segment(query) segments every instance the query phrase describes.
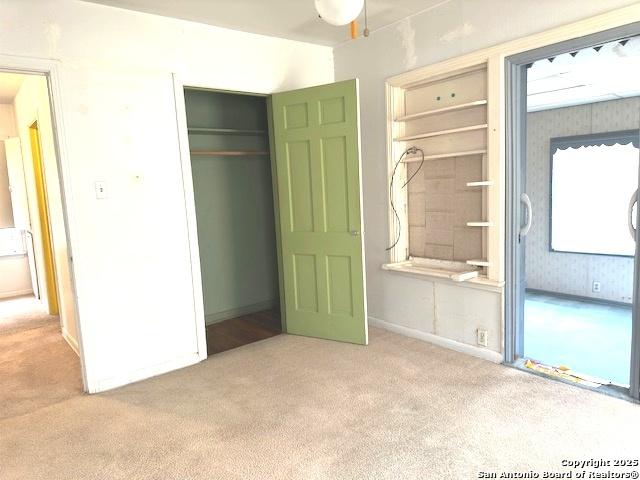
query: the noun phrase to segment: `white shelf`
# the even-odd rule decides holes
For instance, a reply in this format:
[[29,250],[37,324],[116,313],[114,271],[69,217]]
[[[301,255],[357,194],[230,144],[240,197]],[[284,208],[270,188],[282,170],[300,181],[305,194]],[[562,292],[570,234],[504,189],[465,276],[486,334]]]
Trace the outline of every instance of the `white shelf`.
[[[473,150],[471,151],[463,151],[447,153],[432,155],[425,155],[424,160],[440,159],[444,158],[459,157],[486,154],[486,150]],[[412,156],[408,156],[403,159],[402,163],[407,163],[418,162],[422,161],[422,155],[413,155]]]
[[486,261],[488,260],[484,260],[478,259],[479,260],[473,259],[475,260],[467,260],[466,262],[467,264],[475,266],[486,267],[490,266],[490,262]]
[[383,269],[388,270],[396,270],[428,275],[434,277],[445,278],[455,282],[462,282],[477,278],[480,274],[477,270],[458,262],[452,262],[436,260],[422,259],[410,259],[410,260],[394,264],[387,264],[383,265]]
[[479,125],[474,125],[445,130],[430,132],[395,138],[394,141],[406,141],[439,136],[460,133],[485,129],[489,126],[486,124],[477,124]]
[[429,110],[408,115],[400,116],[395,119],[396,122],[400,122],[409,121],[437,114],[463,110],[487,104],[487,100],[478,100],[462,104],[436,109]]
[[468,222],[465,224],[469,227],[490,227],[492,226],[491,222],[479,221],[477,222]]
[[420,277],[433,281],[445,282],[457,285],[484,290],[496,292],[501,292],[504,286],[504,282],[499,282],[489,279],[485,276],[478,274],[477,277],[467,279],[461,282],[453,280],[447,273],[434,269],[428,269],[414,265],[410,262],[406,261],[404,262],[383,264],[381,269],[398,274],[407,275],[415,278]]
[[471,187],[479,187],[490,186],[494,183],[491,181],[476,181],[474,182],[470,182],[466,183],[466,186]]

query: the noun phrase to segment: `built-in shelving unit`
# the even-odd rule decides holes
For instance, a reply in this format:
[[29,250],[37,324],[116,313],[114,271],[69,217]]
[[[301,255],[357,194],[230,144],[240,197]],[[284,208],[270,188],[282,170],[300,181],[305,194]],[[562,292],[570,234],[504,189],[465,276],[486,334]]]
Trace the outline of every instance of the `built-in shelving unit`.
[[[487,64],[478,64],[425,78],[421,81],[414,78],[405,86],[392,86],[388,96],[389,158],[390,175],[401,156],[412,146],[424,151],[402,157],[404,167],[394,180],[394,189],[391,194],[397,211],[402,212],[399,226],[390,210],[390,222],[394,227],[390,238],[394,239],[399,235],[400,240],[391,252],[391,263],[385,269],[392,270],[412,269],[413,273],[423,272],[427,275],[461,281],[486,278],[487,270],[493,265],[487,247],[488,232],[493,225],[488,216],[488,194],[497,179],[489,178],[487,163],[489,127],[488,117],[489,99],[487,84]],[[407,187],[402,188],[408,178],[413,178]],[[442,275],[433,273],[440,269],[446,270]]]

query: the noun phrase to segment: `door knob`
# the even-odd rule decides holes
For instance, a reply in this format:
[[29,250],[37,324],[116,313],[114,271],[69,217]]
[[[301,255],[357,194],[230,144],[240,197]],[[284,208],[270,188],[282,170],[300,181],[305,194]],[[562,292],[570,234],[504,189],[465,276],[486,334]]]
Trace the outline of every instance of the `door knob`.
[[521,202],[525,204],[526,210],[526,221],[525,225],[520,228],[518,239],[519,242],[527,235],[531,227],[532,223],[532,218],[533,214],[532,209],[532,205],[529,197],[526,193],[522,193],[520,198]]
[[352,231],[350,231],[350,233],[352,236],[356,236],[360,235],[360,231],[354,230]]
[[636,240],[636,230],[633,225],[633,217],[632,213],[634,204],[638,201],[638,190],[637,188],[631,197],[629,202],[628,211],[628,225],[629,231],[631,236],[634,241]]

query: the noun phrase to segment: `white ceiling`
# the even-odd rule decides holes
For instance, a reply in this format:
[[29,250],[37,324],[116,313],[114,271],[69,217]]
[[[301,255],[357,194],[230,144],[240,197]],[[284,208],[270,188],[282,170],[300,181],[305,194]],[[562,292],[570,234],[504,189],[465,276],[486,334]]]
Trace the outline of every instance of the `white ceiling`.
[[5,104],[12,103],[14,98],[18,91],[21,85],[24,78],[24,75],[8,73],[0,73],[0,104]]
[[[314,5],[314,0],[132,0],[85,0],[90,2],[203,23],[248,32],[332,46],[349,40],[349,26],[335,27],[318,18]],[[422,11],[426,10],[451,0],[367,0],[368,25],[371,31],[375,30]],[[364,12],[359,17],[360,31],[363,27]]]
[[548,59],[535,62],[528,70],[527,81],[527,102],[529,111],[535,111],[623,98],[640,95],[640,37],[633,37],[625,45],[615,42],[603,45],[599,51],[591,48],[580,51],[574,56],[569,53],[557,56],[551,63]]

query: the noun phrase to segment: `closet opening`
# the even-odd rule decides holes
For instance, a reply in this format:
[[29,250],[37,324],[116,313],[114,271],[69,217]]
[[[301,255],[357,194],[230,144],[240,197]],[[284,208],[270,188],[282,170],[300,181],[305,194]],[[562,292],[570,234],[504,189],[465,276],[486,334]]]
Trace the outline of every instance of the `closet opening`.
[[281,334],[282,330],[280,303],[274,195],[269,137],[267,100],[265,96],[186,87],[184,91],[195,205],[206,329],[207,353],[211,355]]

